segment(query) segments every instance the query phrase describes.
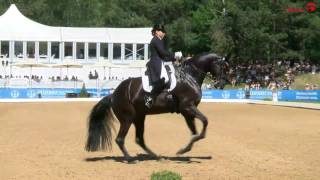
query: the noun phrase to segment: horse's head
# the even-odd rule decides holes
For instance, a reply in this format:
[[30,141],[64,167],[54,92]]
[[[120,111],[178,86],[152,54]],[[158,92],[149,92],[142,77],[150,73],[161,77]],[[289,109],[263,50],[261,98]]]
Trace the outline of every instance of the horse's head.
[[209,73],[211,74],[213,78],[216,82],[215,87],[219,89],[223,89],[225,84],[229,81],[228,78],[227,74],[229,67],[229,65],[225,58],[216,54],[212,53],[209,54],[205,53],[207,54],[198,55],[184,62],[183,63],[183,64],[188,65],[194,69],[194,76],[200,75],[201,78],[203,78]]
[[229,82],[228,74],[229,70],[229,64],[225,58],[217,55],[216,55],[212,57],[212,58],[209,62],[208,68],[209,68],[208,72],[214,77],[215,77],[216,82],[214,86],[218,89],[223,89],[225,85],[225,84]]

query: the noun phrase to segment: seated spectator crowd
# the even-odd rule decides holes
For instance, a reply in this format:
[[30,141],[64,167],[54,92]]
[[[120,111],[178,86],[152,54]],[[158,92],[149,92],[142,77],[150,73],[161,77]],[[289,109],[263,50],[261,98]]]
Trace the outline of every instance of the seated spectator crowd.
[[[268,63],[265,61],[242,61],[239,63],[231,63],[229,72],[231,79],[231,83],[233,87],[237,86],[241,83],[245,83],[247,85],[252,89],[256,89],[265,88],[272,89],[270,88],[275,87],[278,89],[282,89],[286,90],[290,89],[291,84],[294,82],[296,76],[306,73],[310,73],[315,74],[320,72],[320,64],[313,64],[309,62],[279,61],[272,63]],[[311,90],[318,87],[312,85]]]

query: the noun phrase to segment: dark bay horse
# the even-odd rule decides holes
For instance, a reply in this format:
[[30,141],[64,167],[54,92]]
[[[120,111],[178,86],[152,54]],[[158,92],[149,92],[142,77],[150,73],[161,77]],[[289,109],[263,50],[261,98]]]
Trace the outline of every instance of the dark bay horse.
[[[174,98],[174,103],[167,101],[168,92],[164,91],[157,97],[151,110],[145,106],[144,97],[145,93],[142,87],[142,82],[141,77],[137,78],[129,78],[120,83],[113,93],[100,100],[93,108],[89,117],[88,138],[86,144],[86,151],[93,151],[110,149],[112,144],[112,128],[113,130],[112,120],[116,117],[120,123],[120,128],[117,136],[116,141],[124,156],[128,160],[132,159],[125,147],[125,138],[132,122],[136,129],[136,143],[141,146],[144,151],[148,154],[156,157],[156,154],[147,147],[144,140],[144,125],[146,115],[173,112],[181,113],[184,117],[188,126],[191,131],[192,135],[190,142],[183,148],[178,151],[177,154],[183,154],[191,150],[194,143],[199,140],[205,138],[208,122],[207,118],[197,107],[202,97],[201,86],[206,75],[209,73],[214,77],[221,82],[226,79],[226,70],[228,65],[224,58],[212,53],[213,54],[204,54],[196,56],[188,60],[182,62],[180,66],[176,67],[177,84],[174,90],[170,93]],[[203,127],[200,133],[197,132],[195,125],[195,118],[199,119],[202,123]]]

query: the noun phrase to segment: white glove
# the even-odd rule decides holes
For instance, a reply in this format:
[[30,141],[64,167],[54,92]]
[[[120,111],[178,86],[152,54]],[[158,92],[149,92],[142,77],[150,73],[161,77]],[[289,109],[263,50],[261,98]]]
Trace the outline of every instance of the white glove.
[[182,52],[180,51],[176,52],[175,53],[175,59],[176,59],[180,60],[182,57]]

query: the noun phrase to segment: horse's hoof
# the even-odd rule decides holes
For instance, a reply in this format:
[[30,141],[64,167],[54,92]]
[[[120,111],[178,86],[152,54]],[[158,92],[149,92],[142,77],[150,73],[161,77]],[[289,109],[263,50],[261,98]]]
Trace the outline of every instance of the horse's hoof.
[[192,149],[188,146],[186,147],[181,149],[175,154],[180,155],[181,155],[185,153],[190,151]]
[[138,160],[131,160],[126,162],[128,163],[126,164],[134,164],[138,163]]
[[129,160],[125,161],[125,163],[130,164],[134,164],[138,163],[138,160],[136,160],[132,159],[134,160]]
[[149,155],[151,158],[158,159],[160,157],[156,154],[152,153],[153,154],[149,154]]
[[124,160],[124,162],[129,164],[133,164],[137,163],[137,160],[135,158],[131,157],[126,157]]
[[184,148],[182,149],[181,149],[175,154],[180,155],[181,155],[187,152],[189,152]]
[[165,161],[167,159],[165,157],[159,156],[157,157],[157,161]]
[[153,159],[160,161],[158,160],[163,160],[163,157],[161,156],[155,155],[157,156],[150,156],[153,158],[155,158]]

